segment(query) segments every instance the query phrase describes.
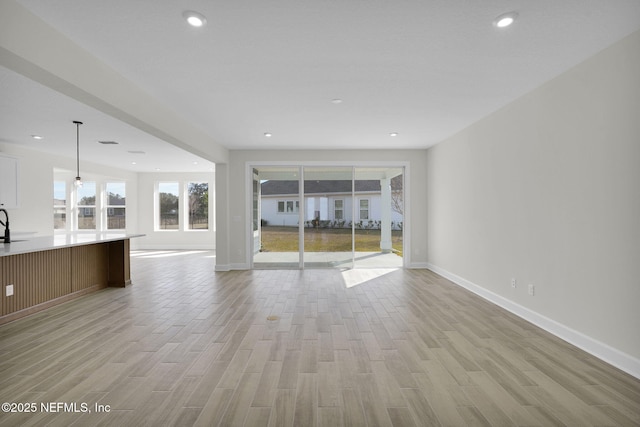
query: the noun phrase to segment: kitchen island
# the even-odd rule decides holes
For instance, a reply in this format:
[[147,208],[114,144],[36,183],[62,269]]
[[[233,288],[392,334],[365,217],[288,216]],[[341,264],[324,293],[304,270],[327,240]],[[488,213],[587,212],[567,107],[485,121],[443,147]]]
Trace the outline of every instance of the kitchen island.
[[107,287],[123,287],[131,283],[130,274],[130,239],[141,235],[114,233],[71,233],[42,237],[31,237],[25,240],[16,239],[9,243],[0,243],[0,277],[2,302],[0,316],[0,325],[13,320]]

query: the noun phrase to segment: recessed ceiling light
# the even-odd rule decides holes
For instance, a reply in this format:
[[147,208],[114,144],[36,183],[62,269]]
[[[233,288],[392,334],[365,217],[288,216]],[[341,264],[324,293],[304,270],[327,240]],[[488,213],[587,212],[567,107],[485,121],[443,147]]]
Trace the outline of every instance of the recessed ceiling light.
[[264,134],[265,137],[269,138],[273,136],[272,133],[266,132]]
[[32,138],[38,140],[42,140],[43,138],[42,136],[38,135],[31,135]]
[[199,163],[197,161],[193,161],[193,164],[196,165]]
[[504,28],[509,26],[513,24],[518,16],[519,15],[515,12],[511,12],[500,15],[494,21],[494,25],[499,28]]
[[334,104],[340,104],[344,101],[342,99],[336,98],[334,100],[333,98],[331,102]]
[[183,16],[189,24],[190,25],[194,27],[201,27],[205,25],[207,21],[205,16],[197,12],[193,11],[185,11],[184,13],[183,11]]
[[133,165],[136,165],[137,163],[135,161],[130,163]]
[[393,132],[389,134],[391,137],[395,137],[399,135],[398,134],[397,132]]
[[160,171],[162,169],[158,168],[155,168],[156,171]]

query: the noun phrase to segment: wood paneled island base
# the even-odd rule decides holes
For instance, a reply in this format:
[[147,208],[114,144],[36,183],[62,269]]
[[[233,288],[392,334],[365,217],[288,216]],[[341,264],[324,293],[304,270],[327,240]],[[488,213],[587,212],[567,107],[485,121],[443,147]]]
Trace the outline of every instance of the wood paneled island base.
[[[0,325],[107,287],[124,287],[131,284],[129,251],[131,246],[129,238],[110,240],[101,237],[92,242],[85,238],[80,242],[74,242],[58,248],[30,251],[14,254],[3,253],[0,257],[0,278],[2,285],[2,300],[0,316]],[[15,252],[20,252],[19,243],[10,243],[18,248]],[[13,295],[7,295],[11,290],[11,284]]]

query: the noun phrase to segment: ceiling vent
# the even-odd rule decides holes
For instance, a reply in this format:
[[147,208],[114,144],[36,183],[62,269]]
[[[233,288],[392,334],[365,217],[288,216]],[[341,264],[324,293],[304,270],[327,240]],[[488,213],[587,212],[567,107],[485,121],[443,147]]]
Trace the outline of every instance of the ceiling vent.
[[133,154],[145,154],[145,152],[143,151],[134,150],[132,151],[128,151],[128,153]]
[[98,141],[98,143],[105,145],[118,145],[119,143],[115,141]]

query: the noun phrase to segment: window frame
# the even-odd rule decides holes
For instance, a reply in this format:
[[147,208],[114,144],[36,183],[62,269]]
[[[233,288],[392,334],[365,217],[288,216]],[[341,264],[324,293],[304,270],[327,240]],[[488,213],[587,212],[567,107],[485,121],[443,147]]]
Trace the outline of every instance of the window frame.
[[[293,199],[277,199],[277,214],[293,215],[299,213],[300,205],[299,200]],[[290,204],[292,210],[287,210]],[[282,203],[283,210],[280,209]]]
[[[370,198],[359,198],[358,204],[359,220],[362,221],[369,221],[370,217],[370,211],[371,207]],[[363,201],[366,202],[366,208],[363,208],[362,203]],[[366,210],[366,217],[363,217],[362,212]]]
[[[341,198],[338,198],[333,200],[333,206],[334,220],[339,220],[341,221],[345,219],[344,217],[345,209],[345,200]],[[339,208],[336,206],[337,202],[341,202],[342,206]],[[338,217],[337,212],[340,212],[340,217]]]
[[[168,180],[162,180],[155,183],[154,212],[154,231],[159,232],[171,232],[182,231],[182,216],[184,208],[180,209],[184,199],[181,189],[183,188],[181,181]],[[177,204],[177,228],[161,228],[162,218],[160,195],[161,193],[160,188],[162,184],[176,184],[177,186],[176,196],[178,197]]]
[[[98,209],[98,205],[100,189],[99,190],[98,182],[94,180],[95,181],[84,181],[82,187],[75,186],[74,191],[75,195],[74,202],[75,213],[74,217],[75,221],[73,226],[73,230],[79,232],[95,232],[102,231],[102,226]],[[94,205],[88,205],[80,204],[80,191],[87,188],[90,183],[92,183],[94,187]],[[80,212],[86,212],[86,209],[93,209],[94,227],[92,228],[80,228]],[[81,216],[85,217],[88,215],[83,215]]]
[[[53,190],[54,192],[53,197],[53,209],[54,233],[59,232],[65,232],[69,230],[70,224],[68,220],[69,218],[69,207],[68,200],[69,202],[68,183],[66,180],[54,179],[53,184]],[[56,193],[55,191],[56,183],[60,183],[63,185],[64,197],[64,204],[55,204],[56,200],[60,200],[55,197]],[[56,228],[56,214],[61,208],[63,212],[61,212],[64,216],[64,226],[62,227]]]
[[[126,181],[111,180],[104,183],[104,194],[103,203],[105,215],[104,216],[104,231],[119,231],[126,230],[127,224],[127,214],[126,189],[127,191]],[[122,184],[124,187],[124,192],[123,196],[125,203],[122,205],[112,205],[108,202],[110,201],[109,194],[109,184]],[[109,211],[111,210],[115,212],[115,209],[124,209],[124,228],[109,228]]]
[[[209,203],[209,196],[210,186],[208,181],[201,181],[192,180],[186,181],[185,190],[186,197],[185,198],[185,202],[187,205],[185,210],[187,216],[184,227],[184,231],[192,232],[206,232],[210,230],[211,226],[210,220]],[[206,192],[207,196],[207,205],[205,210],[206,220],[206,228],[191,228],[191,215],[190,190],[191,184],[206,184],[207,188]]]

